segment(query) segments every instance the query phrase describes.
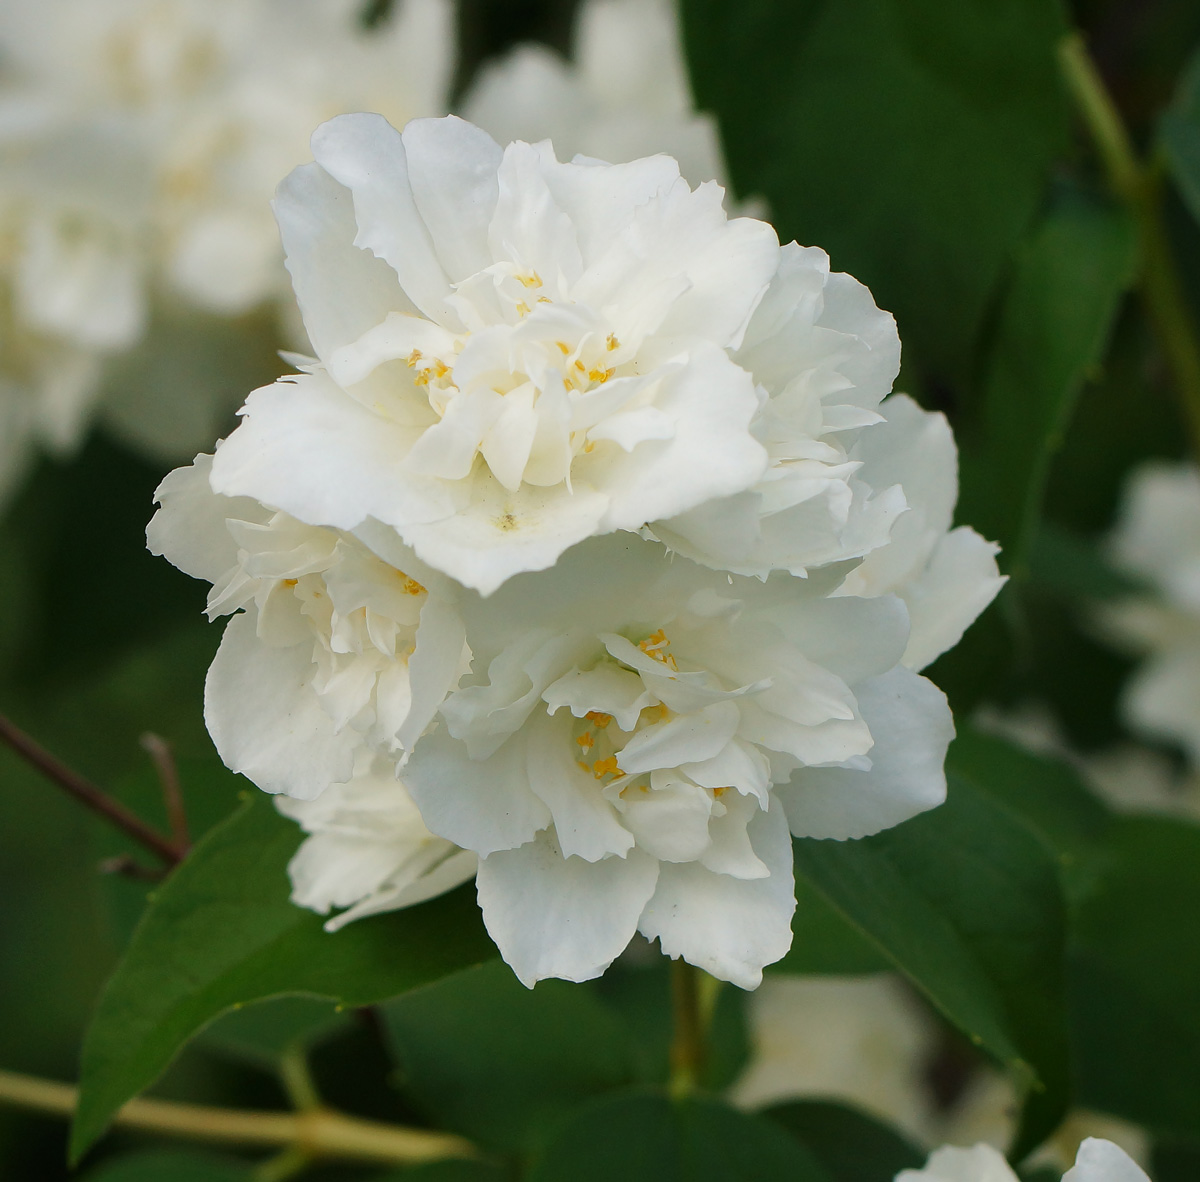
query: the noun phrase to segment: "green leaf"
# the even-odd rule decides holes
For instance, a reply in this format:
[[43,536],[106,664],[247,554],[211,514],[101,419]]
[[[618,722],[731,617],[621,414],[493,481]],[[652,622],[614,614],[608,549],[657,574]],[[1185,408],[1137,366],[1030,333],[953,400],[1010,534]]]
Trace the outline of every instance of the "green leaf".
[[119,1106],[153,1082],[187,1040],[219,1015],[234,1007],[277,995],[298,994],[328,998],[346,1006],[361,1006],[387,999],[494,955],[469,887],[412,909],[359,921],[332,935],[323,932],[321,917],[290,904],[286,867],[302,836],[297,826],[279,816],[266,796],[254,792],[239,811],[208,834],[154,896],[98,1006],[82,1050],[80,1102],[72,1132],[72,1152],[76,1158],[100,1135]]
[[906,348],[925,371],[965,383],[983,316],[1004,264],[1037,208],[1051,163],[1067,139],[1067,111],[1056,68],[1055,47],[1065,28],[1054,0],[741,0],[683,0],[682,17],[692,82],[698,104],[718,117],[734,187],[740,196],[764,195],[781,237],[824,247],[838,270],[848,271],[870,286],[879,304],[895,313]]
[[591,1103],[562,1124],[534,1160],[526,1182],[611,1182],[615,1177],[630,1182],[833,1182],[817,1161],[781,1129],[762,1118],[739,1112],[716,1100],[698,1095],[675,1103],[658,1093],[635,1091],[610,1095]]
[[898,1172],[904,1169],[922,1167],[927,1155],[896,1130],[855,1108],[832,1102],[816,1101],[793,1101],[770,1107],[759,1114],[784,1127],[817,1159],[835,1182],[892,1182]]
[[969,724],[961,724],[947,756],[947,771],[959,782],[968,781],[1031,830],[1053,852],[1069,899],[1085,897],[1094,882],[1096,870],[1094,852],[1107,833],[1112,819],[1112,811],[1087,788],[1076,771],[1063,761],[1030,753],[1005,740],[975,731]]
[[285,1052],[297,1046],[310,1047],[335,1035],[348,1026],[351,1017],[330,1001],[300,996],[282,996],[241,1006],[222,1015],[198,1034],[195,1039],[199,1045],[223,1055],[269,1071],[274,1070]]
[[796,878],[796,905],[792,923],[793,937],[792,945],[785,957],[768,968],[769,972],[846,975],[873,973],[890,969],[892,965],[874,944],[843,915],[805,878]]
[[986,536],[1002,543],[1002,563],[1010,573],[1024,574],[1040,516],[1051,460],[1061,444],[1087,373],[1103,356],[1120,299],[1132,280],[1136,261],[1136,233],[1126,212],[1063,189],[1018,251],[985,367],[975,434],[964,434],[960,515]]
[[628,1032],[619,1014],[599,1000],[590,986],[547,980],[530,990],[519,983],[507,965],[496,962],[475,967],[390,1002],[383,1011],[409,1100],[438,1124],[505,1151],[527,1148],[530,1135],[587,1098],[633,1081]]
[[1041,841],[966,779],[952,778],[949,798],[945,805],[874,837],[848,842],[796,840],[796,869],[834,905],[972,1041],[1012,1069],[1029,1088],[1027,1107],[1014,1152],[1021,1157],[1056,1126],[1068,1103],[1069,1071],[1063,996],[1064,907],[1054,859]]
[[1070,994],[1080,1103],[1145,1125],[1153,1131],[1194,1137],[1200,1134],[1200,1008],[1200,828],[1191,823],[1151,817],[1117,818],[1101,851],[1097,886],[1077,911],[1070,958]]
[[1200,52],[1196,52],[1181,77],[1173,103],[1162,116],[1160,127],[1160,138],[1171,173],[1181,196],[1195,218],[1200,222]]
[[107,1162],[83,1175],[83,1182],[248,1182],[252,1177],[251,1169],[239,1163],[182,1151],[155,1151],[122,1156]]

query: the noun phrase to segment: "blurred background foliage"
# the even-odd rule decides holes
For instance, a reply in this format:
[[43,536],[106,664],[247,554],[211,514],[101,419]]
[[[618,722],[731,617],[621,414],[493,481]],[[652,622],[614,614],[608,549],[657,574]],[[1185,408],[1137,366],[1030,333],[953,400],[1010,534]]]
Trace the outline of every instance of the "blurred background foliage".
[[[1122,585],[1104,568],[1096,540],[1110,528],[1122,480],[1139,459],[1183,456],[1187,434],[1162,357],[1131,289],[1135,234],[1070,111],[1055,49],[1070,23],[1083,32],[1139,147],[1148,149],[1200,30],[1196,0],[687,0],[681,6],[697,106],[715,112],[739,197],[765,196],[781,237],[822,246],[896,315],[904,344],[903,388],[955,426],[962,453],[960,518],[1005,544],[1002,598],[932,671],[961,720],[986,701],[994,705],[1049,702],[1074,746],[1088,751],[1122,733],[1115,701],[1129,667],[1091,636],[1087,602]],[[103,426],[65,462],[44,458],[0,523],[0,708],[68,762],[141,807],[156,808],[149,759],[138,737],[150,730],[168,739],[181,759],[195,836],[235,805],[236,788],[208,791],[212,751],[202,726],[203,675],[220,636],[202,618],[203,588],[143,548],[152,493],[164,470]],[[304,1001],[277,1008],[263,1022],[224,1019],[189,1046],[155,1094],[223,1104],[277,1106],[285,1102],[274,1072],[281,1049],[299,1032],[332,1100],[364,1115],[435,1122],[516,1154],[543,1154],[532,1177],[566,1177],[571,1143],[618,1118],[585,1107],[547,1148],[543,1135],[554,1119],[603,1093],[606,1104],[644,1113],[649,1103],[636,1089],[661,1081],[668,995],[663,966],[648,959],[583,988],[548,982],[529,994],[493,961],[386,1006],[381,1019]],[[1005,759],[986,739],[956,746],[954,807],[932,816],[952,829],[972,808],[1012,827],[1013,864],[1036,891],[1034,864],[1017,849],[1034,832],[1070,902],[1080,902],[1067,975],[1029,1003],[1029,979],[996,980],[1029,1043],[1013,1048],[1096,1108],[1148,1124],[1158,1135],[1157,1182],[1196,1177],[1200,1169],[1200,833],[1170,821],[1112,819],[1075,784],[1045,796],[1059,805],[1038,804],[1038,778],[1056,774],[1034,760],[995,774]],[[62,1079],[74,1078],[86,1020],[140,909],[146,885],[97,873],[100,859],[122,852],[119,841],[5,750],[0,750],[0,1065]],[[836,849],[807,850],[795,949],[781,967],[806,973],[868,971],[894,962],[841,917]],[[523,40],[569,50],[574,5],[563,0],[460,0],[460,94],[481,63]],[[63,1178],[66,1130],[60,1121],[0,1110],[0,1178]],[[842,1179],[836,1138],[820,1136],[856,1115],[792,1104],[778,1122],[826,1154],[799,1164],[792,1176]],[[743,995],[721,993],[710,1084],[728,1083],[746,1059]],[[1200,307],[1200,223],[1168,192],[1169,232],[1189,296]],[[236,391],[274,372],[271,352],[250,348],[171,362],[172,381],[221,354]],[[119,1179],[244,1177],[239,1168],[198,1167],[192,1154],[149,1157]],[[871,838],[880,873],[920,865],[928,835]],[[109,378],[144,400],[168,370],[154,357],[132,358]],[[956,1066],[981,1053],[945,1026],[940,1057],[929,1065],[953,1095]],[[919,959],[923,901],[945,888],[935,881],[912,880],[912,957]],[[406,1171],[414,1179],[494,1178],[491,1168],[453,1165]],[[1083,852],[1104,831],[1110,867],[1097,894]],[[904,1140],[879,1136],[880,1171],[916,1162]],[[1043,1027],[1069,1005],[1072,1045],[1048,1049]],[[88,1160],[105,1179],[104,1162],[146,1139],[117,1134]],[[676,1130],[702,1159],[697,1130],[726,1117],[691,1113]],[[387,10],[378,0],[363,5],[368,25]]]

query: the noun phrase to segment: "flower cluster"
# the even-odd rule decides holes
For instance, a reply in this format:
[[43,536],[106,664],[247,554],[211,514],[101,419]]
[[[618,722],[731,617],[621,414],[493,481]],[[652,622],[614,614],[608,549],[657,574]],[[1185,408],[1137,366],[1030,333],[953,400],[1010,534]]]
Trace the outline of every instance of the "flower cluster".
[[476,872],[486,927],[521,980],[598,976],[639,932],[717,976],[751,989],[791,943],[791,836],[857,839],[939,804],[952,723],[944,697],[918,670],[951,645],[1000,588],[993,545],[951,522],[957,483],[954,444],[944,420],[889,392],[900,362],[895,325],[858,282],[831,271],[822,251],[780,245],[769,224],[727,216],[717,184],[689,185],[665,155],[619,164],[558,160],[549,142],[501,145],[456,117],[410,121],[401,133],[377,115],[348,115],[322,125],[312,137],[314,162],[293,171],[274,204],[292,280],[315,356],[247,400],[240,425],[215,451],[163,482],[150,546],[212,586],[210,614],[235,612],[206,684],[206,720],[223,759],[267,790],[296,798],[284,806],[311,834],[292,867],[297,902],[347,917],[413,902]]
[[[40,0],[35,4],[6,4],[0,12],[0,317],[0,493],[18,478],[34,442],[62,450],[75,444],[97,405],[104,359],[138,344],[155,318],[177,306],[230,318],[273,304],[286,314],[291,300],[268,201],[280,176],[307,158],[307,135],[320,121],[347,110],[374,109],[398,121],[443,113],[453,61],[452,10],[448,0],[402,0],[389,20],[369,34],[360,25],[358,0]],[[185,395],[166,389],[155,407],[133,414],[116,398],[107,409],[125,435],[179,455],[212,442],[213,421],[233,408],[218,404],[203,414],[179,405]]]

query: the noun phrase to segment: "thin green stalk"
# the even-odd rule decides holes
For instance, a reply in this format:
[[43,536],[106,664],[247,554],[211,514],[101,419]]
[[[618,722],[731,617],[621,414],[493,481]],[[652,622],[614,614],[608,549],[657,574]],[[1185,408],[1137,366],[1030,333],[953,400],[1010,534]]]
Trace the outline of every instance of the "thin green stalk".
[[1123,121],[1079,33],[1074,31],[1060,43],[1059,60],[1066,88],[1096,148],[1114,194],[1127,206],[1137,225],[1141,250],[1139,289],[1151,325],[1172,375],[1191,437],[1193,455],[1200,459],[1200,339],[1175,262],[1163,217],[1163,178],[1160,163],[1140,161]]
[[299,1043],[290,1045],[281,1055],[279,1068],[280,1080],[290,1103],[299,1111],[305,1111],[321,1108],[321,1101],[314,1081],[311,1075],[303,1047]]
[[703,1017],[700,995],[700,983],[701,971],[680,958],[671,961],[671,982],[673,1025],[673,1036],[670,1052],[670,1093],[677,1098],[695,1091],[699,1083],[706,1059],[706,1024]]

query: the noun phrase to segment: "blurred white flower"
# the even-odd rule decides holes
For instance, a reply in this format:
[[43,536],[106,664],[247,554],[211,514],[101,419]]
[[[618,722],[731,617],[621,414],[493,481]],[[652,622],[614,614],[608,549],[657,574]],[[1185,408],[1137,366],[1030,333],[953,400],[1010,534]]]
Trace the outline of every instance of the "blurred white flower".
[[678,160],[681,174],[693,185],[712,180],[727,185],[717,127],[711,116],[694,111],[673,0],[587,0],[578,10],[571,63],[541,45],[521,45],[502,59],[484,65],[462,103],[462,115],[501,142],[552,140],[563,159],[580,154],[617,164],[661,152]]
[[1145,659],[1126,687],[1122,708],[1131,727],[1150,737],[1182,744],[1194,766],[1200,766],[1200,475],[1192,465],[1151,462],[1132,473],[1110,546],[1116,565],[1148,586],[1146,592],[1102,608],[1097,618],[1113,639]]
[[251,394],[241,424],[215,455],[212,484],[220,492],[251,495],[311,523],[353,529],[370,517],[393,528],[425,562],[486,594],[516,573],[549,567],[567,547],[594,534],[632,529],[752,485],[766,468],[767,453],[748,430],[759,402],[751,375],[730,358],[780,258],[775,232],[763,222],[726,219],[715,184],[690,190],[671,159],[660,156],[621,165],[558,162],[549,146],[517,142],[503,150],[482,131],[458,119],[416,120],[399,133],[376,115],[333,119],[313,135],[315,163],[294,171],[275,202],[296,293],[318,361],[309,373]]
[[925,1068],[937,1043],[937,1026],[896,977],[886,974],[857,977],[776,975],[768,975],[747,1005],[752,1057],[731,1090],[732,1101],[742,1107],[757,1108],[795,1098],[834,1100],[853,1105],[899,1128],[919,1141],[929,1133],[934,1117],[933,1099],[925,1082]]
[[373,914],[408,907],[451,889],[475,875],[477,857],[430,833],[411,798],[388,760],[367,756],[364,769],[346,783],[332,785],[313,801],[280,796],[275,799],[280,812],[297,821],[309,835],[289,864],[293,902],[326,915],[332,908],[346,908],[324,925],[331,932],[352,921]]
[[[346,110],[378,109],[398,121],[443,112],[454,53],[450,0],[402,0],[392,19],[370,34],[360,27],[358,0],[41,0],[0,6],[0,419],[0,486],[14,483],[35,443],[61,450],[77,443],[101,388],[102,358],[133,346],[146,332],[150,304],[173,300],[229,317],[263,304],[291,302],[269,199],[280,177],[308,157],[308,133],[320,122]],[[212,443],[211,424],[232,410],[228,390],[216,381],[203,394],[216,405],[201,416],[190,408],[160,414],[145,433],[121,406],[113,408],[123,435],[171,457]],[[191,380],[174,396],[194,398],[198,384]],[[166,383],[159,396],[170,403],[174,389]]]
[[209,484],[211,457],[200,455],[192,466],[170,473],[155,494],[161,506],[147,529],[149,547],[192,576],[213,583],[208,603],[209,618],[233,613],[205,683],[205,722],[223,761],[267,791],[311,800],[331,786],[348,782],[364,749],[399,761],[415,741],[467,664],[463,627],[452,600],[453,588],[398,544],[386,562],[351,534],[309,526],[248,498],[229,498],[213,493]]
[[[988,1145],[978,1144],[970,1148],[945,1146],[933,1152],[924,1168],[918,1170],[906,1169],[897,1174],[895,1182],[1018,1182],[1017,1176],[1000,1152]],[[1090,1137],[1081,1144],[1075,1164],[1063,1175],[1063,1182],[1149,1182],[1146,1174],[1124,1151],[1110,1141]]]
[[907,612],[896,597],[830,599],[815,580],[734,578],[668,555],[655,543],[621,535],[590,541],[566,553],[552,571],[516,578],[490,598],[463,600],[475,671],[441,706],[443,724],[420,739],[404,770],[406,782],[430,830],[481,856],[478,885],[485,922],[509,964],[526,984],[551,975],[581,981],[601,974],[637,931],[706,971],[749,989],[759,984],[762,968],[787,952],[794,901],[789,828],[799,835],[845,838],[876,832],[940,803],[946,788],[941,764],[953,729],[945,699],[933,685],[898,665],[907,639]]

